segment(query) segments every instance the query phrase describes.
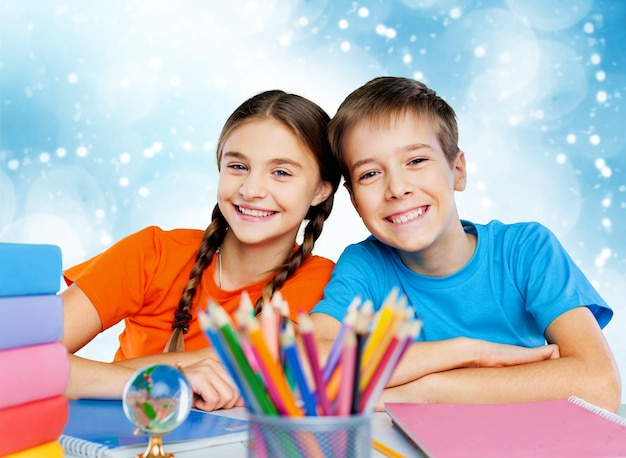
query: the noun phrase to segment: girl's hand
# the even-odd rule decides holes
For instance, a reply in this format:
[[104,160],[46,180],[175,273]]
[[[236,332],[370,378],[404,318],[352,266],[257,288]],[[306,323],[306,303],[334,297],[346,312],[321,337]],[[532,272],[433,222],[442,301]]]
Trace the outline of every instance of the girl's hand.
[[229,409],[233,407],[244,406],[243,402],[236,386],[225,369],[221,362],[211,358],[208,358],[182,368],[191,385],[194,394],[193,407],[201,410],[208,411],[220,409]]

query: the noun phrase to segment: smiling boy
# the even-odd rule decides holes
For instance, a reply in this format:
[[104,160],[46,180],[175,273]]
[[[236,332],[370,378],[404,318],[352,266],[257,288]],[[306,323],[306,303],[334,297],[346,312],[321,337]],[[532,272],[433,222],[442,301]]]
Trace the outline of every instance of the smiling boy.
[[[454,193],[465,189],[467,176],[465,154],[458,148],[458,132],[454,110],[432,90],[416,80],[393,77],[375,78],[349,95],[339,108],[328,129],[332,148],[340,163],[352,203],[372,236],[357,244],[349,246],[340,257],[320,303],[311,312],[323,351],[327,350],[337,332],[348,305],[355,296],[371,300],[378,309],[391,289],[398,286],[424,324],[419,341],[410,346],[395,372],[377,407],[386,402],[512,402],[559,398],[575,395],[615,412],[620,403],[621,383],[617,365],[601,330],[609,321],[613,313],[550,231],[538,223],[504,224],[496,220],[484,225],[459,219]],[[524,347],[539,347],[549,343],[558,344],[560,356],[529,363],[486,367],[464,367],[450,371],[440,362],[457,352],[461,336]]]

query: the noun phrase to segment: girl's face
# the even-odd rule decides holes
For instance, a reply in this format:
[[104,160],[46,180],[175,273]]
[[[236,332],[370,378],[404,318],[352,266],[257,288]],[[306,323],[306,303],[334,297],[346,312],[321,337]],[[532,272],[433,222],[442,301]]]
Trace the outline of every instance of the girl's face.
[[240,242],[252,245],[271,244],[292,246],[302,222],[310,206],[314,206],[324,201],[332,191],[332,185],[321,180],[318,166],[312,154],[296,135],[278,121],[267,119],[254,119],[245,122],[232,131],[224,143],[221,154],[217,201],[220,209],[233,233]]

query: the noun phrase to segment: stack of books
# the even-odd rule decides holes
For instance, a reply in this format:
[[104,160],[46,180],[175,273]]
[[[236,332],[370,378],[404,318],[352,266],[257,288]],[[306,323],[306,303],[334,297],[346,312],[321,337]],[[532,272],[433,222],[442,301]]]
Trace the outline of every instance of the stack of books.
[[67,352],[61,341],[63,328],[63,311],[62,298],[58,295],[62,277],[62,255],[59,247],[52,245],[9,243],[0,243],[0,455],[14,458],[39,457],[63,457],[63,452],[58,440],[68,419],[68,401],[64,395],[69,376],[69,364]]

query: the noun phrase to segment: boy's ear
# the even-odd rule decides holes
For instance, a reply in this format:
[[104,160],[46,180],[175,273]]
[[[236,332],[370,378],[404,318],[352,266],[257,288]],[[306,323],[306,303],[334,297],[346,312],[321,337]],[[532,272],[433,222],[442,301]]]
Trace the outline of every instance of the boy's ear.
[[325,201],[329,197],[332,192],[332,186],[330,182],[325,181],[321,181],[319,185],[316,193],[310,206],[312,207],[317,205]]
[[359,211],[359,210],[356,202],[354,196],[353,192],[350,186],[345,182],[343,184],[344,188],[348,191],[350,198],[350,200],[353,206],[358,213]]
[[465,157],[464,152],[461,150],[458,151],[453,167],[454,175],[454,190],[459,191],[465,190],[467,178],[467,171]]

